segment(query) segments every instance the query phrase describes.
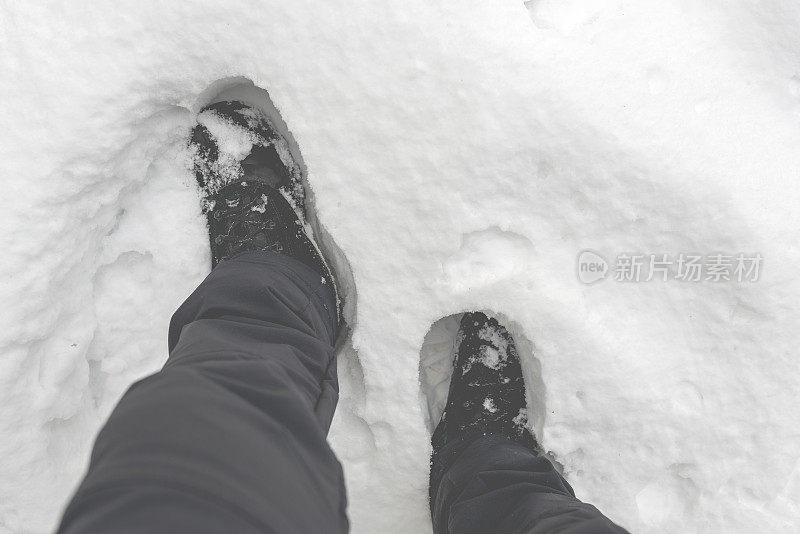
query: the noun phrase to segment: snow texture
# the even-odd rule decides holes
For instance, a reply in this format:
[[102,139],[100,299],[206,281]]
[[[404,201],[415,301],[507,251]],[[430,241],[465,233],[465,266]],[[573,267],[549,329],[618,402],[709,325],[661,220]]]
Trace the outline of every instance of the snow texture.
[[[302,152],[323,241],[337,244],[334,263],[345,272],[346,315],[353,330],[339,355],[342,397],[330,438],[344,465],[353,533],[429,533],[427,486],[431,411],[425,396],[447,388],[447,359],[419,361],[452,342],[452,315],[471,309],[490,310],[505,319],[517,342],[529,389],[531,423],[541,444],[559,463],[576,492],[633,532],[797,532],[800,528],[800,361],[797,357],[800,165],[800,6],[791,0],[599,0],[342,2],[79,0],[68,2],[6,2],[0,5],[0,167],[6,203],[2,213],[0,366],[0,533],[50,531],[86,466],[94,435],[127,386],[164,364],[168,317],[209,270],[210,258],[200,203],[187,161],[186,139],[200,108],[222,91],[268,92]],[[575,274],[575,255],[587,248],[601,253],[760,252],[766,260],[758,283],[579,283]]]

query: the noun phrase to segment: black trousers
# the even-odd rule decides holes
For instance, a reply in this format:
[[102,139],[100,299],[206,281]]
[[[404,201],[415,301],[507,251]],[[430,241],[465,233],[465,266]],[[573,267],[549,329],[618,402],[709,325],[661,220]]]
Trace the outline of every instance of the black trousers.
[[[336,326],[334,297],[319,275],[300,263],[272,252],[252,252],[221,263],[174,314],[169,329],[169,359],[161,371],[134,384],[123,397],[96,439],[88,471],[64,513],[60,533],[340,533],[347,532],[346,497],[341,466],[325,439],[339,395],[333,349]],[[575,499],[568,484],[555,472],[550,462],[512,443],[491,437],[448,445],[447,465],[441,465],[432,508],[436,533],[543,532],[624,532],[593,508]]]

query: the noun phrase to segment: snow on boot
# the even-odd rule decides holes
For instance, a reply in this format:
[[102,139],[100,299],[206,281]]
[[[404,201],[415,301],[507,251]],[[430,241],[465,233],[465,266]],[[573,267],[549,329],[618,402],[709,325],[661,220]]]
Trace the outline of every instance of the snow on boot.
[[446,444],[458,439],[464,439],[477,435],[501,435],[535,450],[539,450],[535,439],[526,426],[528,420],[525,389],[521,365],[513,338],[497,320],[479,312],[467,313],[462,317],[455,345],[454,367],[446,406],[441,419],[433,434],[432,441],[434,456]]
[[250,251],[272,251],[292,257],[315,270],[336,294],[337,290],[332,272],[321,253],[306,222],[305,195],[300,168],[292,157],[288,145],[261,111],[240,102],[227,101],[210,104],[199,113],[197,126],[193,129],[190,142],[196,178],[201,189],[203,210],[208,222],[213,266],[239,253]]

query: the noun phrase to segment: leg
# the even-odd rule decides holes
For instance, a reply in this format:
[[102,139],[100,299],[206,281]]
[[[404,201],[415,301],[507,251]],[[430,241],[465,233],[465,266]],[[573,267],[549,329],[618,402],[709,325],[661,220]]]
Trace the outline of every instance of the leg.
[[626,532],[605,517],[594,507],[576,499],[573,490],[548,460],[537,453],[539,447],[527,427],[527,406],[521,363],[512,337],[498,321],[481,313],[467,313],[462,318],[455,346],[454,368],[446,408],[432,438],[433,454],[431,465],[430,497],[434,534],[485,534],[493,532],[508,534],[536,533],[605,534]]
[[133,385],[120,402],[97,438],[88,472],[63,517],[59,532],[198,532],[347,532],[345,493],[341,468],[325,439],[337,399],[336,367],[332,347],[336,330],[335,301],[331,289],[313,269],[286,256],[270,252],[250,252],[221,263],[176,312],[170,326],[170,357],[162,371]]
[[486,534],[492,532],[507,534],[525,533],[530,534],[562,533],[567,534],[622,534],[626,531],[609,520],[596,508],[575,498],[572,488],[554,468],[550,461],[523,445],[504,437],[493,435],[482,436],[448,444],[434,460],[432,471],[437,479],[432,481],[431,508],[435,534]]

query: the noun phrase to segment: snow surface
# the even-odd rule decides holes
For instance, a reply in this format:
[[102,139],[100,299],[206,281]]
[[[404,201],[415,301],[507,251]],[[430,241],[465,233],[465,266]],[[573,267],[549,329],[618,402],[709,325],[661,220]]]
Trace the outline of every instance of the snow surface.
[[[539,441],[561,465],[577,494],[634,532],[796,532],[800,527],[800,362],[797,358],[800,160],[800,4],[791,0],[591,0],[343,2],[76,0],[0,3],[0,174],[3,180],[0,355],[0,533],[51,531],[87,462],[94,434],[128,385],[164,364],[169,314],[208,272],[210,259],[199,203],[187,166],[185,140],[199,109],[224,88],[251,83],[267,90],[301,148],[321,225],[349,261],[348,308],[352,334],[340,356],[342,398],[330,438],[345,466],[353,532],[429,533],[427,494],[430,413],[426,406],[427,373],[419,364],[424,340],[447,345],[447,316],[478,308],[504,316],[517,340],[530,389],[532,420]],[[584,248],[604,253],[761,252],[766,261],[758,283],[578,283],[574,258]]]

